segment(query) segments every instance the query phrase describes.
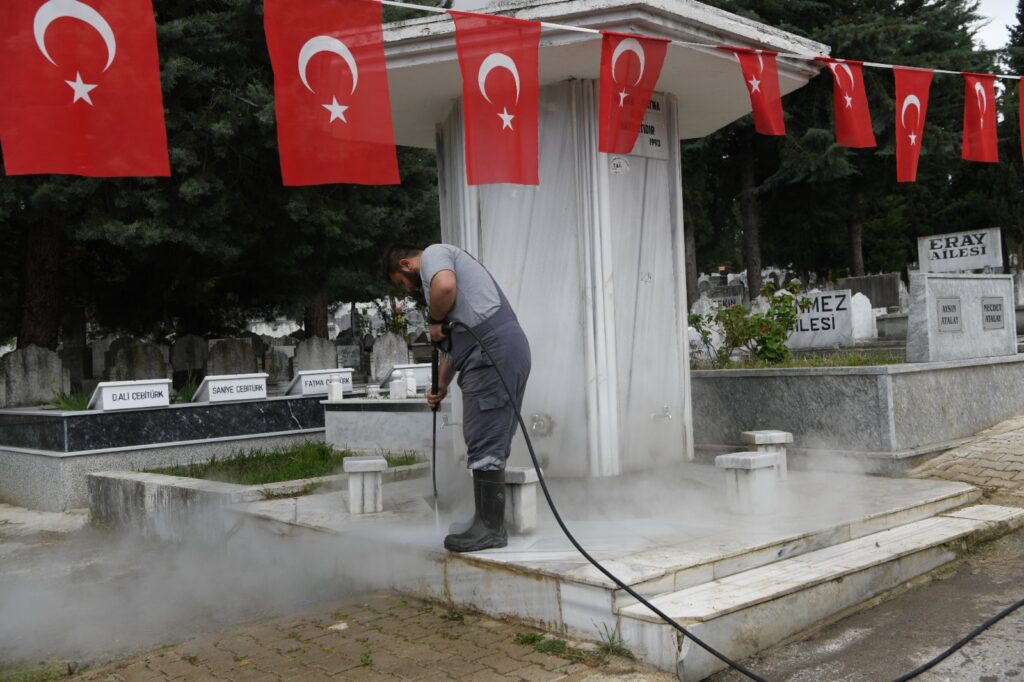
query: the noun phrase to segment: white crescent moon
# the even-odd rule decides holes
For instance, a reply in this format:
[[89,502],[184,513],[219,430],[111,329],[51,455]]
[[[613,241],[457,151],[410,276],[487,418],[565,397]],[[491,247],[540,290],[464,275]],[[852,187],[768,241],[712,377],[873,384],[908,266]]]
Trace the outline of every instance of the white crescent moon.
[[844,69],[849,77],[851,85],[849,92],[852,93],[855,89],[855,80],[852,71],[848,65],[842,62],[831,62],[829,66],[838,80],[838,73],[835,69],[840,68]]
[[312,38],[305,43],[300,51],[298,59],[298,71],[303,84],[311,92],[315,92],[308,82],[307,77],[307,66],[312,57],[322,52],[329,52],[342,57],[348,66],[352,75],[352,84],[351,93],[355,92],[358,81],[358,67],[354,57],[345,43],[338,39],[330,36],[320,35]]
[[759,75],[763,74],[764,66],[763,58],[761,50],[755,50],[757,55],[759,63]]
[[116,52],[116,41],[114,33],[111,27],[104,17],[95,9],[77,0],[48,0],[37,11],[34,18],[33,27],[35,40],[39,49],[45,58],[53,64],[57,65],[48,52],[45,43],[45,33],[50,24],[57,19],[66,17],[80,20],[95,29],[105,43],[108,54],[104,72],[110,67],[114,60]]
[[919,99],[916,95],[911,94],[905,97],[901,110],[901,124],[904,129],[908,128],[905,123],[905,114],[908,108],[912,106],[917,107],[918,119],[920,119],[920,113],[921,103]]
[[516,102],[518,102],[520,91],[520,76],[515,62],[507,55],[503,53],[491,53],[484,59],[479,68],[478,75],[478,86],[484,98],[491,104],[491,100],[486,91],[486,81],[487,77],[492,70],[496,68],[504,68],[512,74],[515,80],[516,90]]
[[642,78],[645,70],[645,53],[641,44],[634,38],[626,38],[620,41],[613,52],[611,63],[612,76],[613,80],[617,82],[615,75],[616,64],[619,57],[626,52],[632,52],[637,55],[640,65],[640,72],[635,81],[634,85],[638,84]]
[[984,124],[984,117],[987,111],[987,95],[984,87],[981,82],[976,82],[974,88],[976,93],[976,97],[981,115],[980,118],[980,124],[982,128]]

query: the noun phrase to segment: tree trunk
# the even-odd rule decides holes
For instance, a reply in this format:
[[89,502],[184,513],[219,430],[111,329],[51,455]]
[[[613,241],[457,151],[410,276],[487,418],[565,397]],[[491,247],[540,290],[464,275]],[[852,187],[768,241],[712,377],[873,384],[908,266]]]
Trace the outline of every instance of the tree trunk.
[[853,218],[849,224],[848,232],[850,256],[850,276],[856,277],[865,275],[863,255],[863,233],[864,227],[863,220],[863,216],[860,209],[860,202],[856,200],[854,208],[856,212]]
[[687,219],[684,210],[684,223],[683,227],[684,235],[684,265],[686,273],[686,283],[687,309],[688,311],[699,298],[698,276],[697,267],[694,226],[691,220]]
[[57,350],[61,320],[60,283],[62,276],[60,271],[63,237],[61,226],[51,221],[43,221],[27,229],[20,287],[21,310],[17,341],[18,348],[34,345],[53,350]]
[[304,321],[304,327],[307,337],[317,336],[321,338],[328,339],[328,303],[326,291],[321,290],[309,301],[309,305],[305,308]]
[[747,275],[748,294],[752,299],[759,295],[762,285],[760,243],[760,218],[758,200],[756,192],[756,171],[753,141],[745,146],[741,158],[741,191],[740,195],[744,224],[744,258]]

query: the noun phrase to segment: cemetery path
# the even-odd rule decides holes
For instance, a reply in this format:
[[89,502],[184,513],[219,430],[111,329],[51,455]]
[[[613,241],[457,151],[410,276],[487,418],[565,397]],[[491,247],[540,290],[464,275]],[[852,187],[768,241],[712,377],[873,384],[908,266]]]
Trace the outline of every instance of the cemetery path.
[[921,478],[939,478],[964,482],[975,485],[990,493],[1001,493],[1024,496],[1024,414],[1005,421],[976,435],[973,439],[926,462],[912,470],[910,475]]
[[[603,663],[576,660],[572,654],[541,653],[536,644],[519,642],[516,635],[532,629],[391,594],[378,594],[316,606],[297,614],[245,624],[80,673],[74,679],[93,682],[125,682],[159,680],[305,681],[328,680],[400,681],[405,680],[522,680],[550,682],[557,680],[598,682],[602,680],[667,682],[676,678],[625,657],[610,656]],[[566,645],[548,637],[555,649]],[[569,642],[567,646],[593,646]]]

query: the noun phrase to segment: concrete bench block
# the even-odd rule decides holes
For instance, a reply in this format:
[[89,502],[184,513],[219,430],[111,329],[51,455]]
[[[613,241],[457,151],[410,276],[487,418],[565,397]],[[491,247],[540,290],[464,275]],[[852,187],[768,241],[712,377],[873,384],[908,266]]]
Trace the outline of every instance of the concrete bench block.
[[350,513],[357,514],[378,513],[383,511],[382,482],[382,474],[387,468],[387,463],[385,457],[373,456],[350,456],[343,460],[344,470],[348,475],[349,509]]
[[725,470],[728,503],[730,512],[747,515],[772,513],[777,505],[777,495],[778,477],[776,473],[779,463],[774,453],[740,452],[716,456],[716,467]]
[[793,443],[793,435],[789,432],[773,430],[742,431],[741,436],[744,444],[756,446],[756,451],[764,453],[775,453],[777,457],[776,474],[780,480],[788,479],[788,470],[786,450],[786,445]]
[[511,534],[518,535],[525,535],[533,532],[537,526],[537,504],[538,482],[537,472],[531,467],[506,467],[505,472],[506,500],[505,513],[506,526]]

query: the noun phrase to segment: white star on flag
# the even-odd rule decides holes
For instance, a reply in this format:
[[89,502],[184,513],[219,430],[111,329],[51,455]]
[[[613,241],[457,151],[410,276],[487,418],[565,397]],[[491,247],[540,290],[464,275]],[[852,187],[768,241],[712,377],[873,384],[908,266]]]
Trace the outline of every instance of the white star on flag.
[[910,140],[910,145],[913,146],[916,144],[916,134],[912,133],[908,135]]
[[321,106],[331,113],[331,117],[329,123],[339,119],[343,122],[347,123],[344,113],[349,107],[345,105],[340,105],[335,97],[332,97],[332,104],[324,104]]
[[502,130],[507,129],[514,129],[512,125],[512,120],[514,117],[514,115],[507,112],[507,107],[503,107],[503,112],[496,115],[503,121]]
[[755,92],[759,92],[760,81],[753,77],[749,81],[751,88],[751,93]]
[[844,95],[845,104],[846,108],[852,108],[852,97],[848,95]]
[[74,96],[73,103],[83,100],[91,106],[94,105],[90,97],[89,92],[98,86],[95,84],[88,84],[83,82],[80,73],[76,73],[76,77],[75,81],[64,81],[74,90]]
[[624,100],[627,98],[628,94],[626,90],[625,89],[619,93],[618,94],[620,100],[619,102],[619,106],[620,108],[624,106]]

